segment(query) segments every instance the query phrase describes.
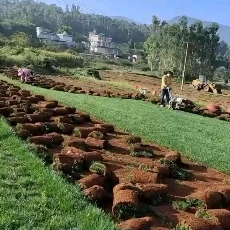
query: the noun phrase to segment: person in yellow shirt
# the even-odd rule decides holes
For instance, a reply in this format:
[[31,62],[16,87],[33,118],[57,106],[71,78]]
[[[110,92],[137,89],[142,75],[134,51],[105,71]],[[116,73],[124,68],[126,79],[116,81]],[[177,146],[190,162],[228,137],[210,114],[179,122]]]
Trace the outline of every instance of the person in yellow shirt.
[[[162,76],[161,91],[161,105],[164,105],[165,103],[165,101],[167,105],[168,104],[170,100],[169,91],[170,89],[171,91],[171,86],[172,82],[173,72],[171,71],[165,71],[163,77]],[[166,96],[166,101],[164,99]]]

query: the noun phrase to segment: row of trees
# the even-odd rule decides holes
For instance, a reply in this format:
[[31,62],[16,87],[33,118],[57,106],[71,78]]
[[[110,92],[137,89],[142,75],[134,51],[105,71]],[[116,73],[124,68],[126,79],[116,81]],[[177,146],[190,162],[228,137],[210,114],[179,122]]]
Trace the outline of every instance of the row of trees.
[[166,69],[172,69],[176,74],[180,74],[182,71],[182,65],[184,61],[186,49],[187,49],[187,55],[186,74],[194,77],[203,74],[207,75],[211,73],[217,54],[217,50],[219,42],[219,37],[217,33],[219,28],[215,22],[209,27],[204,28],[201,21],[188,26],[188,22],[186,17],[182,17],[178,24],[168,25],[166,22],[158,20],[157,16],[153,16],[151,32],[151,36],[146,41],[144,46],[146,51],[147,57],[148,62],[152,70],[155,69],[162,71]]
[[172,69],[176,74],[181,76],[185,59],[186,49],[187,51],[186,74],[191,77],[196,77],[200,74],[208,75],[212,75],[216,68],[222,66],[229,67],[228,63],[230,60],[230,50],[227,44],[223,41],[219,42],[218,28],[219,29],[218,24],[214,23],[209,27],[203,27],[202,22],[197,22],[189,26],[187,19],[184,15],[177,24],[169,25],[164,21],[160,21],[155,15],[153,17],[151,28],[151,34],[144,45],[147,60],[152,70],[158,70],[162,71],[166,69]]
[[66,30],[73,35],[76,40],[83,35],[88,35],[88,32],[95,29],[101,33],[107,34],[113,37],[113,41],[119,43],[128,43],[131,39],[135,42],[144,42],[149,35],[150,29],[147,25],[137,25],[133,23],[129,23],[126,21],[112,19],[108,17],[100,15],[82,13],[80,7],[73,5],[65,10],[53,4],[50,5],[32,0],[0,0],[0,32],[8,36],[12,35],[16,31],[20,31],[35,36],[35,29],[38,25],[44,27],[51,31],[61,31]]

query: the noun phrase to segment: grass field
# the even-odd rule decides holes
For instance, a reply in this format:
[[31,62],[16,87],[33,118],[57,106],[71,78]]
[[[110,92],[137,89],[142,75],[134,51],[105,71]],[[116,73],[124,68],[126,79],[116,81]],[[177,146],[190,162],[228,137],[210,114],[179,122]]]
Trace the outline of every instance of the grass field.
[[5,77],[0,78],[21,86],[22,88],[31,90],[36,93],[45,95],[46,97],[56,99],[66,105],[73,106],[81,110],[83,110],[94,116],[102,119],[108,123],[116,124],[118,127],[129,132],[140,136],[149,141],[152,141],[169,148],[180,151],[187,157],[194,161],[199,162],[217,169],[223,172],[230,173],[230,157],[229,152],[230,140],[228,135],[230,132],[230,124],[213,118],[204,118],[204,117],[178,111],[173,111],[158,107],[147,102],[131,100],[125,100],[114,98],[107,98],[84,95],[72,94],[33,87],[29,85],[21,85],[19,82],[13,81]]
[[44,229],[55,230],[59,229],[94,230],[116,230],[115,226],[109,218],[97,208],[87,203],[81,193],[78,187],[66,183],[62,177],[43,165],[42,161],[33,153],[29,151],[25,144],[14,135],[12,130],[4,120],[0,119],[0,171],[0,193],[1,197],[0,202],[1,211],[0,220],[0,229],[18,230],[19,229]]

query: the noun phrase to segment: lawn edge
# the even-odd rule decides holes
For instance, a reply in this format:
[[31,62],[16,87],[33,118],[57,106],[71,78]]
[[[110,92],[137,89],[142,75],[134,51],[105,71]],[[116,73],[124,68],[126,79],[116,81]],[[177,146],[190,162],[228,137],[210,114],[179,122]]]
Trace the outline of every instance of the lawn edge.
[[[116,230],[118,229],[110,216],[108,215],[101,209],[88,202],[81,191],[79,186],[72,185],[63,179],[60,174],[49,167],[45,166],[44,162],[37,156],[35,152],[29,149],[27,144],[17,136],[13,129],[7,122],[4,117],[0,116],[0,126],[5,128],[6,132],[10,134],[10,138],[13,139],[15,143],[18,147],[18,149],[23,149],[25,154],[31,159],[31,173],[33,173],[33,166],[35,165],[39,168],[35,168],[40,172],[41,171],[48,177],[53,180],[55,186],[61,185],[59,187],[64,186],[63,191],[67,189],[73,200],[77,202],[80,198],[82,203],[83,201],[84,209],[80,210],[76,208],[77,209],[73,211],[80,211],[79,216],[84,217],[94,217],[92,218],[88,218],[87,225],[78,223],[75,229],[78,230],[94,230],[95,228],[99,230]],[[90,229],[86,226],[92,226],[92,228]],[[18,155],[15,151],[14,154],[15,156]],[[98,221],[94,222],[95,218]],[[68,218],[68,212],[66,216]],[[5,138],[6,140],[9,136]],[[21,158],[20,161],[23,162]],[[104,228],[99,228],[102,227]]]

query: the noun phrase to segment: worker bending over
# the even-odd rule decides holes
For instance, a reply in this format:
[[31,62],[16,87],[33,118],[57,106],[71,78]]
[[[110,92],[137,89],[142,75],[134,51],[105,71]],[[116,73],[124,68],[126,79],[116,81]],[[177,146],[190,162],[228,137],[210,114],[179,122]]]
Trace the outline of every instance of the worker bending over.
[[24,69],[19,69],[18,72],[18,76],[22,77],[21,78],[21,82],[24,83],[22,82],[27,82],[31,80],[32,79],[34,74],[33,71],[28,68],[22,68]]
[[[171,87],[172,81],[173,72],[171,71],[165,71],[163,77],[162,76],[161,91],[161,105],[164,105],[165,103],[166,102],[166,104],[169,104],[170,98],[169,91]],[[164,98],[166,98],[166,100],[165,102]]]

